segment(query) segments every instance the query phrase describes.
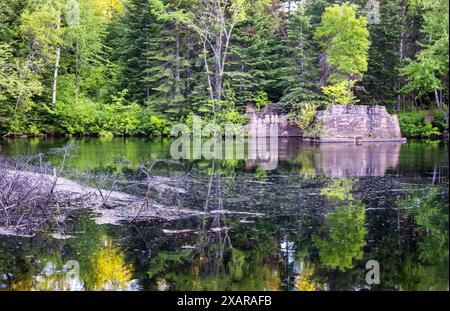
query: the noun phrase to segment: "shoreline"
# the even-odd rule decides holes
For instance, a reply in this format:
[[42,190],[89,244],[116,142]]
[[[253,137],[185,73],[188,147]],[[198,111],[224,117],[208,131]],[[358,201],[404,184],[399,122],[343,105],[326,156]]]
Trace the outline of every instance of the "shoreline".
[[[325,143],[349,143],[353,142],[358,143],[382,143],[387,142],[404,143],[410,140],[417,140],[436,141],[449,142],[449,134],[446,133],[438,137],[424,138],[422,137],[406,136],[399,139],[382,139],[378,140],[374,139],[357,139],[353,138],[335,139],[337,138],[329,139],[325,139],[297,136],[299,137],[293,137],[279,136],[278,139],[284,139],[288,138],[296,139],[300,139],[304,142]],[[135,135],[115,135],[107,137],[96,135],[81,135],[59,134],[47,134],[35,135],[15,134],[11,134],[7,136],[1,136],[0,140],[7,141],[12,141],[16,140],[37,138],[41,139],[52,138],[76,138],[80,139],[85,138],[132,138],[155,139],[171,138],[173,136],[167,135],[154,136],[141,134]]]

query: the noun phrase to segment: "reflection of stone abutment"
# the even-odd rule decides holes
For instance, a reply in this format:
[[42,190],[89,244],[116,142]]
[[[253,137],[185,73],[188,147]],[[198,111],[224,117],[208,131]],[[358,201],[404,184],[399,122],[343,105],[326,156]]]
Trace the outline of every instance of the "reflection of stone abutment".
[[387,169],[394,168],[398,165],[401,143],[373,143],[357,145],[355,144],[345,144],[339,143],[337,144],[322,144],[318,147],[320,151],[320,160],[315,162],[315,166],[318,173],[322,173],[328,177],[337,178],[343,177],[376,176],[384,176]]
[[[247,169],[258,166],[267,162],[267,158],[278,161],[281,166],[283,162],[295,163],[305,167],[310,167],[316,174],[322,174],[330,178],[352,177],[375,176],[384,176],[386,172],[389,168],[396,168],[399,162],[399,156],[402,143],[365,143],[361,144],[347,143],[335,143],[313,144],[305,143],[297,139],[290,138],[288,139],[279,139],[278,144],[268,143],[263,150],[250,149],[249,159],[247,162]],[[273,153],[272,147],[276,148],[276,156]]]

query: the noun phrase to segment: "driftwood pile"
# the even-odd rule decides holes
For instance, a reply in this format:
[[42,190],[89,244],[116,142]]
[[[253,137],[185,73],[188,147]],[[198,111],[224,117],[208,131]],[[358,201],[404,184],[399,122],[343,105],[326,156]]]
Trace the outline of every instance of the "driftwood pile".
[[147,174],[147,181],[143,182],[148,188],[147,195],[143,196],[131,195],[123,192],[108,190],[86,186],[79,183],[60,176],[61,171],[54,170],[53,175],[45,173],[43,169],[36,172],[25,170],[19,170],[15,167],[11,167],[4,159],[0,164],[0,234],[11,235],[32,236],[44,226],[50,224],[58,229],[60,223],[64,221],[68,211],[81,208],[88,208],[100,215],[95,221],[100,224],[116,224],[123,220],[128,221],[134,221],[152,219],[170,220],[201,215],[201,212],[161,204],[150,198],[149,194],[151,189],[160,192],[166,191],[179,192],[184,192],[182,188],[177,188],[164,184],[163,178],[154,177]]
[[[20,159],[13,161],[0,158],[0,235],[31,236],[46,228],[53,232],[55,237],[62,238],[68,237],[64,231],[65,220],[73,210],[88,209],[99,216],[95,219],[98,224],[117,224],[123,221],[143,221],[153,219],[167,221],[200,216],[217,218],[229,214],[245,217],[245,216],[260,217],[260,214],[225,210],[221,199],[218,209],[213,210],[209,205],[210,189],[205,204],[197,210],[182,208],[178,199],[169,201],[166,197],[178,198],[188,191],[178,186],[184,184],[183,180],[151,175],[154,164],[161,160],[157,160],[149,166],[141,165],[139,173],[143,179],[127,181],[127,185],[119,187],[116,179],[108,182],[107,191],[104,186],[93,187],[62,177],[65,162],[71,146],[56,151],[62,155],[62,161],[59,169],[45,165],[41,155]],[[97,178],[89,176],[89,184],[102,184],[101,180]],[[130,186],[139,189],[138,194],[130,194]],[[208,190],[212,185],[212,174],[209,179]]]

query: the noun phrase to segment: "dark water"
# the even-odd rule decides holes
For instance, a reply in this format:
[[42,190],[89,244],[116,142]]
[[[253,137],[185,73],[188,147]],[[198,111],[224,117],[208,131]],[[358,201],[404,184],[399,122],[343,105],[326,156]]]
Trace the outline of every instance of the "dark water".
[[[437,142],[409,142],[405,144],[380,144],[364,145],[342,144],[311,145],[291,139],[278,141],[277,164],[273,170],[265,170],[263,161],[257,159],[165,162],[154,166],[153,173],[173,178],[187,192],[159,198],[183,208],[251,212],[258,214],[231,214],[217,213],[208,217],[192,218],[168,222],[124,223],[118,226],[96,224],[90,211],[74,211],[65,222],[63,230],[74,238],[63,240],[55,239],[45,231],[32,238],[0,236],[0,288],[7,290],[106,289],[153,290],[448,290],[448,145]],[[87,139],[78,141],[67,164],[67,174],[76,179],[74,172],[96,174],[110,172],[131,178],[141,164],[170,158],[170,140],[122,139]],[[0,154],[8,157],[45,152],[64,145],[68,141],[35,139],[0,142]],[[380,284],[367,284],[366,275],[371,268],[365,266],[371,259],[379,263]],[[49,155],[48,161],[56,165],[61,159],[56,155]]]

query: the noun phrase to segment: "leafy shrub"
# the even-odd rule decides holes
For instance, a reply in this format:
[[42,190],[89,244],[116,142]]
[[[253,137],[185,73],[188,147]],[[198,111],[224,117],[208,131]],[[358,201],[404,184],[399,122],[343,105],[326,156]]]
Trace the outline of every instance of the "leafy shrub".
[[219,125],[234,124],[238,124],[242,125],[247,123],[248,121],[248,116],[244,113],[239,112],[236,108],[230,108],[219,112],[217,119]]
[[[56,103],[53,112],[56,118],[56,127],[57,132],[66,133],[73,135],[98,135],[101,137],[111,137],[115,135],[128,136],[143,134],[153,136],[159,136],[168,135],[170,122],[155,115],[148,109],[144,109],[136,103],[126,104],[125,99],[126,91],[122,91],[117,97],[113,97],[111,104],[106,104],[99,102],[94,102],[82,96],[77,100],[72,102],[68,99],[64,98]],[[34,132],[36,129],[31,128]]]
[[447,124],[445,119],[447,115],[448,111],[448,109],[444,109],[440,110],[434,110],[433,113],[433,120],[432,124],[436,127],[437,127],[440,132],[443,133],[448,132],[448,124]]
[[445,114],[439,113],[434,113],[434,117],[432,122],[425,122],[427,116],[429,116],[429,113],[425,111],[411,111],[407,112],[402,112],[398,113],[398,118],[402,135],[406,137],[421,138],[429,138],[436,135],[441,135],[446,126],[444,119]]
[[327,98],[330,104],[339,104],[343,105],[354,104],[358,102],[356,98],[351,89],[353,88],[355,81],[349,80],[351,81],[343,81],[333,85],[322,87],[322,91]]
[[261,90],[259,90],[254,100],[256,105],[258,109],[261,109],[267,106],[270,102],[268,95],[265,91]]
[[307,138],[311,138],[315,139],[319,138],[323,135],[324,131],[324,126],[323,122],[319,122],[315,123],[303,132],[303,137]]
[[106,116],[106,120],[105,124],[104,129],[112,132],[119,135],[132,135],[137,134],[137,130],[139,125],[139,117],[141,110],[140,106],[136,102],[128,105],[118,102],[109,105],[105,105],[104,109]]
[[170,122],[155,115],[149,115],[152,113],[148,111],[142,111],[141,116],[139,129],[139,133],[151,136],[167,136],[170,132]]
[[55,105],[54,113],[56,117],[57,131],[71,135],[89,135],[96,134],[100,131],[103,117],[102,115],[101,104],[92,101],[83,97],[71,103],[68,103],[64,101],[58,101]]
[[303,103],[301,107],[300,106],[300,111],[296,114],[295,119],[295,121],[299,128],[304,131],[305,130],[310,127],[313,122],[316,115],[317,111],[316,105],[308,103]]
[[37,125],[33,124],[30,124],[30,125],[27,130],[27,134],[34,136],[37,136],[41,134],[41,130],[39,129]]

